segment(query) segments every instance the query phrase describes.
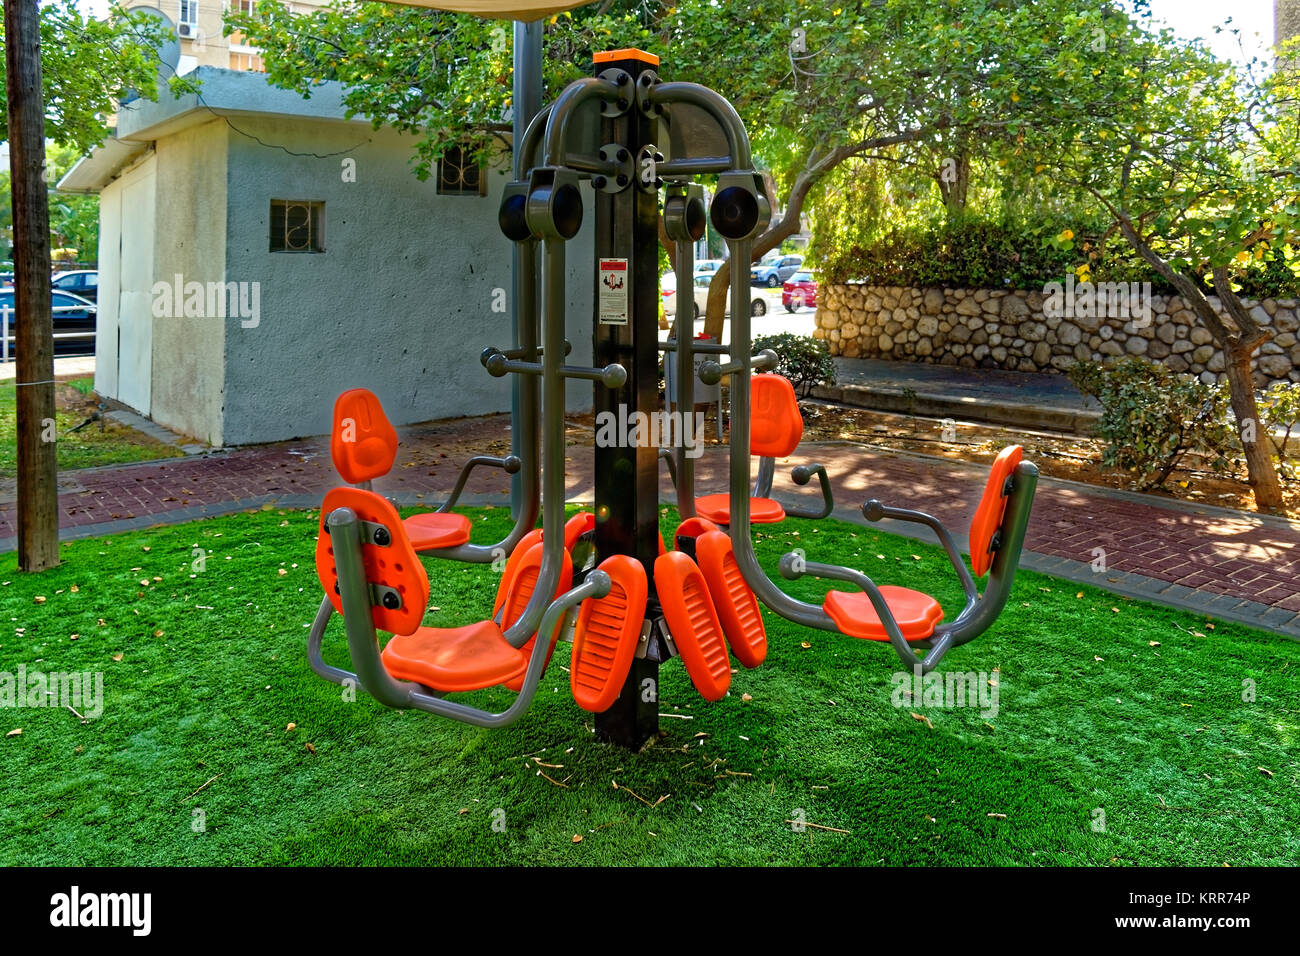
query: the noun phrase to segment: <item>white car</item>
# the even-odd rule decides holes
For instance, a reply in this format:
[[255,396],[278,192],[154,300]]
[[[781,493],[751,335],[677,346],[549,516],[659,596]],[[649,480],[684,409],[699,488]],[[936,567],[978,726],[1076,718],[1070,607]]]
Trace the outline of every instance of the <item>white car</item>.
[[[694,284],[694,317],[697,321],[703,316],[706,310],[709,289],[714,276],[710,272],[695,275]],[[767,304],[764,298],[755,294],[751,299],[751,316],[762,316],[767,314]],[[730,315],[730,292],[728,292],[724,315]]]

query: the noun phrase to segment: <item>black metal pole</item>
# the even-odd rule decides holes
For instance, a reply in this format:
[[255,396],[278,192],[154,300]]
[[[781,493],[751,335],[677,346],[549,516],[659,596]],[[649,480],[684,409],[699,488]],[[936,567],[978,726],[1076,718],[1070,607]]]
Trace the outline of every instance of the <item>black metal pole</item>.
[[[637,410],[647,415],[658,410],[658,192],[655,184],[643,185],[636,169],[633,182],[619,192],[596,191],[596,312],[593,337],[595,366],[621,363],[628,371],[627,383],[619,389],[596,387],[594,404],[597,415],[610,414],[619,422],[629,421]],[[595,448],[596,551],[600,555],[626,554],[635,556],[645,567],[654,609],[653,563],[658,555],[659,451],[649,440],[634,448],[621,441]],[[595,727],[598,737],[637,750],[658,731],[658,664],[653,655],[636,659],[619,698],[609,710],[595,716]],[[634,104],[624,115],[601,119],[602,142],[623,146],[633,158],[643,146],[653,146],[658,132],[657,119]],[[624,259],[627,288],[627,320],[621,324],[601,302],[601,279],[617,273]],[[654,57],[631,56],[597,63],[596,73],[623,69],[635,79],[658,66]]]

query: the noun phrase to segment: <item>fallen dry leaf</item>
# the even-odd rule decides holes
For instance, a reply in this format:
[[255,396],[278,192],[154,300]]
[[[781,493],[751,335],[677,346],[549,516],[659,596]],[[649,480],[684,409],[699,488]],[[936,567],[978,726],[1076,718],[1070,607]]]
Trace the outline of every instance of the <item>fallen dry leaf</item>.
[[42,595],[38,595],[33,598],[35,604],[42,604],[46,603],[46,597]]
[[124,654],[120,652],[112,655],[112,660],[116,662],[122,662]]
[[748,702],[753,700],[751,695],[745,692],[742,696],[742,701]]
[[1270,778],[1274,778],[1274,773],[1271,771],[1261,766],[1257,768],[1257,769],[1266,776]]
[[7,733],[5,737],[12,737],[17,736],[22,734],[22,728],[15,728]]
[[310,753],[314,755],[317,753],[316,749],[312,743],[308,742],[309,743],[305,743],[305,749]]
[[279,568],[276,573],[280,576],[284,576],[288,574],[287,570],[283,568]]
[[801,643],[801,647],[808,650],[812,646],[810,642],[805,641]]
[[1007,819],[1007,814],[991,812],[985,815],[991,818],[1002,819]]
[[286,727],[286,732],[296,730],[296,723],[290,722]]
[[1161,646],[1161,642],[1155,641],[1149,641],[1148,643],[1150,647],[1157,647]]
[[572,843],[577,844],[583,842],[583,838],[580,834],[575,834],[572,839]]
[[78,593],[80,589],[78,585],[72,584],[69,589],[71,593]]
[[919,714],[914,712],[910,712],[913,719],[926,724],[928,728],[933,729],[933,725],[932,722],[928,716]]

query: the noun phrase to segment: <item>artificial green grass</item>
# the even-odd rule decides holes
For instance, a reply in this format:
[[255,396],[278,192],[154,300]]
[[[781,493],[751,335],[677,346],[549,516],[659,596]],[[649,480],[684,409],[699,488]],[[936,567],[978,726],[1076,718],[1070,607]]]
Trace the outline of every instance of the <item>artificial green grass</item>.
[[[302,645],[321,594],[313,566],[315,513],[264,511],[64,545],[62,566],[38,576],[18,575],[13,554],[0,557],[0,602],[10,625],[0,634],[0,670],[103,671],[104,715],[84,724],[66,709],[1,710],[0,743],[0,864],[662,864],[1233,865],[1297,863],[1300,798],[1296,749],[1300,646],[1275,635],[1136,602],[1032,573],[1020,573],[1010,604],[992,631],[949,654],[944,670],[981,672],[999,688],[998,713],[892,704],[898,662],[890,647],[798,627],[765,612],[771,650],[763,666],[734,673],[730,697],[708,704],[693,691],[678,660],[663,665],[660,691],[663,735],[639,755],[597,742],[568,690],[568,644],[561,644],[530,712],[510,728],[490,732],[421,713],[385,710],[362,692],[354,702],[309,671]],[[939,550],[846,523],[790,521],[755,536],[766,568],[791,546],[864,569],[876,579],[931,590],[953,611],[960,592]],[[488,616],[497,578],[489,567],[431,562],[431,624],[460,625]],[[496,541],[509,524],[504,509],[473,510],[476,541]],[[337,617],[326,637],[327,658],[342,664],[346,649]],[[482,707],[503,708],[513,695],[497,690],[463,696]],[[820,594],[815,582],[784,585],[806,599]]]
[[[182,451],[115,423],[107,423],[102,431],[98,422],[91,424],[77,432],[71,430],[85,421],[82,412],[56,408],[57,460],[60,471],[115,464],[120,464],[182,456]],[[17,473],[16,428],[16,384],[11,380],[0,383],[0,478],[13,478]],[[61,382],[88,396],[93,390],[93,379],[82,378]]]

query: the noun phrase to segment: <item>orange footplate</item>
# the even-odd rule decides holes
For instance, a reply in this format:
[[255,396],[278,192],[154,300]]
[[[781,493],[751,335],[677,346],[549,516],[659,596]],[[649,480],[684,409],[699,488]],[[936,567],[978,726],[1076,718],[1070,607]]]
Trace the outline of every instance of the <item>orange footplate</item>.
[[658,557],[654,566],[655,587],[670,633],[693,684],[705,699],[715,701],[726,695],[730,682],[730,663],[719,620],[703,576],[695,562],[682,552],[672,551]]
[[636,559],[626,555],[614,555],[602,562],[597,569],[610,575],[612,586],[607,597],[584,601],[575,629],[571,663],[571,687],[575,702],[584,709],[594,713],[602,713],[613,705],[623,687],[635,656],[645,612],[648,588],[644,568]]
[[705,579],[728,644],[733,654],[747,669],[756,667],[764,660],[767,650],[765,629],[756,597],[741,573],[735,558],[731,538],[720,531],[710,531],[696,539],[696,555],[699,567]]

